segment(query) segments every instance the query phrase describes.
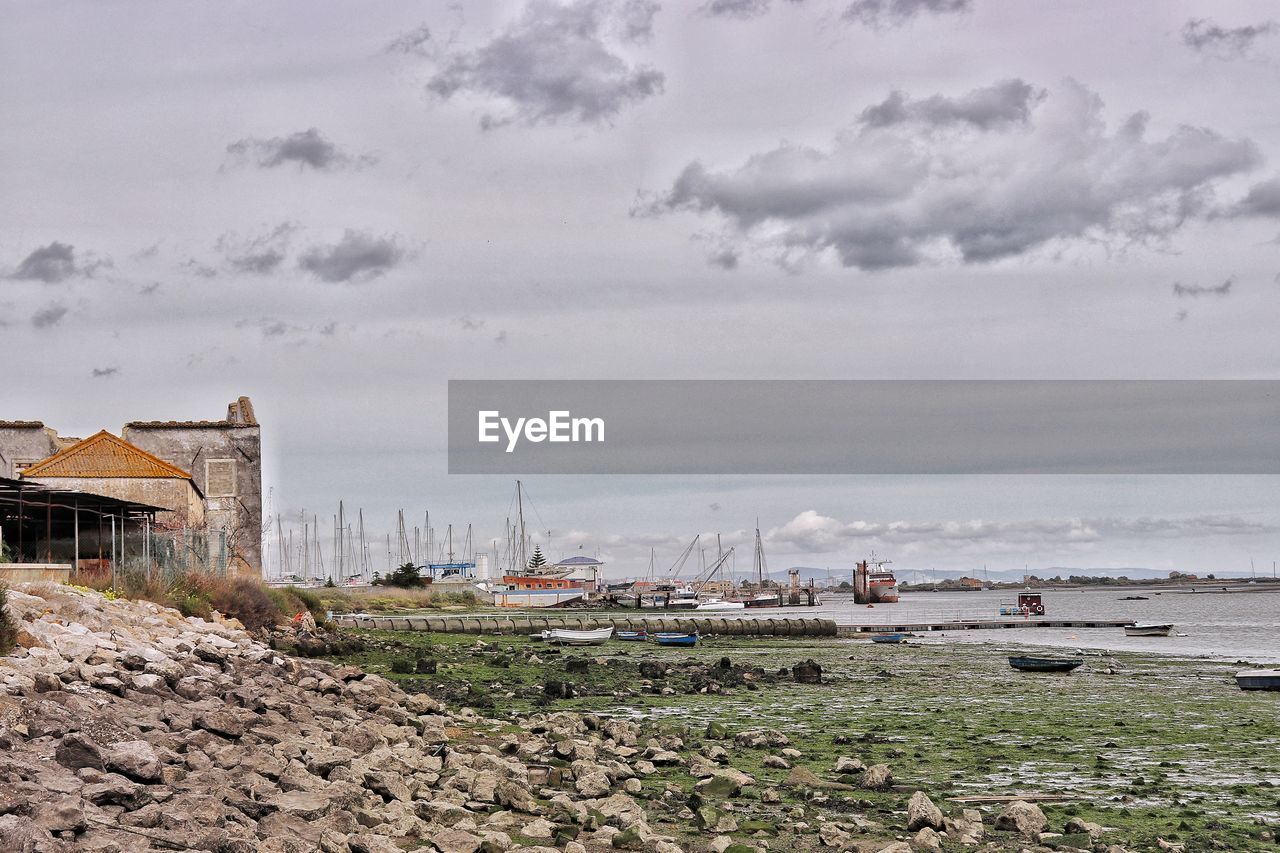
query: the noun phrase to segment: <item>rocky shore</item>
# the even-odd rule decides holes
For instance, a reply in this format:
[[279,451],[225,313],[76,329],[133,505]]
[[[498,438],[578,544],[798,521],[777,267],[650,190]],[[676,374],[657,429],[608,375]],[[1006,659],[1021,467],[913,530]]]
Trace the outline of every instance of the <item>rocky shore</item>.
[[[587,713],[543,712],[495,720],[420,693],[406,693],[387,679],[348,665],[282,654],[232,621],[190,619],[147,602],[118,601],[64,587],[32,586],[9,591],[9,610],[18,625],[18,649],[0,661],[0,849],[7,851],[312,851],[369,853],[418,849],[455,853],[498,851],[711,850],[732,853],[774,849],[907,853],[919,850],[1076,850],[1124,852],[1106,841],[1103,826],[1076,819],[1055,827],[1033,803],[1017,801],[979,810],[959,807],[896,784],[891,767],[842,754],[821,774],[800,765],[804,749],[773,729],[679,728]],[[734,766],[738,750],[768,750],[765,766],[790,771],[781,784],[765,784]],[[858,806],[871,791],[900,795],[902,809],[890,820],[869,818]]]

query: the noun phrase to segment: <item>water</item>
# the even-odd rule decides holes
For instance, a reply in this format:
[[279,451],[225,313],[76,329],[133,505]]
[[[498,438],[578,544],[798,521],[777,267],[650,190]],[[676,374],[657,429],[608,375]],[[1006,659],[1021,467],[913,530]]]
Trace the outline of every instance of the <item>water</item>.
[[[1280,664],[1280,590],[1219,592],[1139,589],[1092,588],[1042,591],[1047,620],[1131,620],[1139,623],[1174,624],[1174,635],[1166,638],[1130,638],[1119,628],[1028,629],[957,631],[925,635],[929,640],[1005,644],[1010,643],[1086,649],[1149,652]],[[1017,592],[1012,591],[903,593],[899,604],[855,605],[851,596],[825,596],[821,607],[748,612],[748,616],[811,616],[832,619],[842,626],[912,621],[930,622],[963,619],[998,619],[999,604],[1014,602]],[[1146,601],[1119,601],[1125,595],[1147,595]]]

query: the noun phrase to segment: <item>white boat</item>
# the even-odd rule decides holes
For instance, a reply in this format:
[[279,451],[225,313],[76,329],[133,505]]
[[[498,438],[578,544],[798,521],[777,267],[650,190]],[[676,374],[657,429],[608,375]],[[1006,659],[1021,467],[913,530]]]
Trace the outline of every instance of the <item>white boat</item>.
[[555,644],[573,646],[602,645],[609,640],[615,630],[612,626],[604,628],[587,630],[555,629],[542,632],[542,638],[548,642]]
[[718,598],[710,598],[699,601],[694,609],[697,611],[732,611],[745,609],[745,603],[741,602],[724,601]]
[[1257,690],[1280,691],[1280,669],[1260,669],[1258,670],[1247,670],[1238,672],[1235,677],[1241,690]]
[[1138,624],[1140,625],[1124,626],[1125,636],[1142,637],[1168,637],[1173,627],[1171,624]]

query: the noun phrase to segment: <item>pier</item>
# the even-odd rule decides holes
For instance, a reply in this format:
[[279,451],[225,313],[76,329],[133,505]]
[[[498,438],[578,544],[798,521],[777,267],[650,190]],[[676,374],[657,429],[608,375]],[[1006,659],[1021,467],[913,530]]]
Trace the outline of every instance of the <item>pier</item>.
[[661,632],[697,632],[704,635],[746,636],[839,636],[835,620],[812,618],[738,618],[565,615],[514,615],[498,614],[470,616],[334,614],[333,619],[339,626],[384,630],[477,634],[530,634],[553,629],[587,630],[612,626],[615,630]]
[[1133,625],[1131,620],[998,619],[883,622],[872,624],[844,625],[830,619],[808,618],[756,618],[649,616],[488,614],[478,615],[393,615],[335,614],[332,621],[344,627],[384,630],[474,634],[530,634],[553,629],[584,630],[607,627],[625,631],[697,632],[704,635],[737,636],[769,636],[854,638],[879,633],[936,632],[978,630],[1043,628],[1076,629],[1113,629]]
[[1066,620],[1042,619],[1001,619],[883,622],[874,624],[840,625],[837,630],[837,636],[846,638],[880,633],[932,632],[1000,629],[1053,628],[1078,629],[1101,628],[1121,628],[1135,624],[1132,620]]

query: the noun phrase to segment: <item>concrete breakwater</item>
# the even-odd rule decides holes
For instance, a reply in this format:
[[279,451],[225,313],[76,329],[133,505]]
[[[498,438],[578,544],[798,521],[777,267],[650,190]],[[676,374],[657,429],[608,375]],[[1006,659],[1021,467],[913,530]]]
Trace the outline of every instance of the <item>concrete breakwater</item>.
[[332,618],[340,626],[368,629],[473,634],[528,634],[555,629],[583,630],[608,627],[623,631],[676,632],[696,632],[705,635],[743,636],[837,637],[837,626],[834,620],[811,618],[757,618],[661,617],[570,615],[543,616],[535,615],[428,616],[424,615],[403,616],[354,614],[337,614]]

